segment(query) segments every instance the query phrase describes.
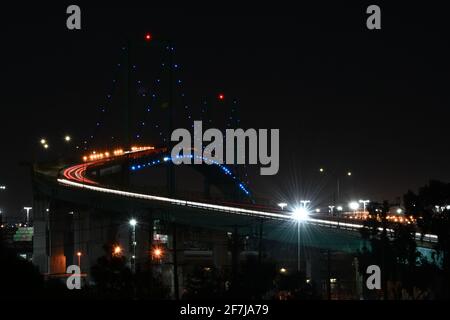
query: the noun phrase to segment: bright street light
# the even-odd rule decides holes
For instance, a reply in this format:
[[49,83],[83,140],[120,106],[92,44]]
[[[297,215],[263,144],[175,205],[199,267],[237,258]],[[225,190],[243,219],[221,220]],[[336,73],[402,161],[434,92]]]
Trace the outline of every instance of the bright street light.
[[71,137],[68,135],[67,134],[64,138],[64,139],[66,142],[70,142],[71,141]]
[[397,214],[401,214],[403,212],[401,208],[398,208],[396,211]]
[[132,260],[132,272],[135,273],[136,269],[136,230],[137,220],[133,218],[129,221],[130,226],[132,226],[132,242],[133,248],[132,246],[133,251]]
[[343,211],[343,207],[342,206],[338,206],[335,208],[339,211]]
[[278,203],[278,206],[282,209],[280,210],[284,210],[284,209],[288,204],[283,202],[282,203]]
[[309,200],[301,200],[300,202],[302,203],[303,207],[306,207],[307,205],[308,204],[312,201]]
[[29,224],[29,213],[32,209],[32,207],[25,207],[23,208],[26,212],[26,223]]
[[78,262],[78,266],[81,270],[81,258],[82,254],[79,250],[77,253]]
[[348,205],[350,209],[356,211],[358,208],[359,210],[359,203],[355,201],[351,202]]
[[300,208],[295,208],[293,212],[292,211],[292,216],[296,221],[300,222],[305,221],[308,219],[309,215],[307,208],[303,207],[298,207]]
[[310,202],[311,201],[300,201],[304,204],[303,205],[302,207],[295,208],[293,212],[292,211],[292,216],[297,222],[297,271],[300,272],[301,266],[301,246],[300,229],[302,222],[306,221],[309,217],[309,213],[307,207],[306,209],[306,204]]
[[6,190],[6,186],[5,185],[1,185],[0,188],[0,190]]
[[40,144],[43,145],[47,144],[47,143],[46,139],[42,138],[40,141]]
[[363,211],[366,212],[366,206],[368,202],[369,204],[370,200],[358,200],[360,201],[358,202],[363,204]]
[[351,170],[350,172],[349,170],[347,173],[347,176],[351,176],[352,174]]

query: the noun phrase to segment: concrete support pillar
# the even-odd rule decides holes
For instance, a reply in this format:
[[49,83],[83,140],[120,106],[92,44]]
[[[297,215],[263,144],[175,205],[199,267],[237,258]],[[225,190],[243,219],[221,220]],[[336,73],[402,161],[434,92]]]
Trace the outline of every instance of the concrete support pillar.
[[211,231],[211,237],[213,245],[213,261],[214,267],[218,269],[222,269],[227,266],[229,266],[228,249],[228,240],[227,233],[223,231]]
[[87,273],[87,280],[90,281],[90,271],[92,266],[96,265],[99,258],[109,253],[105,251],[105,245],[111,244],[116,241],[125,248],[124,244],[117,240],[118,228],[121,224],[117,217],[114,213],[97,210],[81,210],[79,211],[74,211],[73,217],[74,232],[73,230],[74,240],[74,248],[73,252],[74,258],[74,264],[78,264],[77,252],[81,252],[80,263],[82,273]]
[[48,213],[49,219],[49,246],[50,250],[49,275],[58,274],[62,274],[66,272],[65,240],[66,226],[66,220],[68,213],[65,206],[61,202],[55,201],[51,206]]
[[33,264],[37,266],[39,271],[42,273],[49,273],[49,258],[48,215],[47,209],[49,205],[47,199],[37,194],[34,194],[33,201],[33,215],[34,213],[33,221],[34,230],[33,241]]

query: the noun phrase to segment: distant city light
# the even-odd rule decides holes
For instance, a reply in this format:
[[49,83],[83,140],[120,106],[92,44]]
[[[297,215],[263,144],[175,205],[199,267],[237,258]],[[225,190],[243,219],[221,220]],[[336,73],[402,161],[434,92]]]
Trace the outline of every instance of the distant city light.
[[224,94],[219,94],[218,97],[219,100],[224,100],[225,97]]
[[67,134],[64,138],[64,139],[66,142],[70,142],[71,141],[71,137],[68,135]]
[[320,168],[319,170],[321,173],[324,172],[324,168]]
[[342,206],[338,206],[335,208],[339,211],[343,211],[343,207]]
[[145,39],[146,41],[150,41],[152,39],[152,35],[150,33],[146,33],[145,35]]
[[6,186],[5,185],[1,185],[0,188],[0,190],[6,190]]
[[348,176],[352,176],[352,172],[348,171],[347,174]]
[[44,144],[43,146],[46,150],[47,148],[48,150],[49,146],[48,144]]
[[47,144],[47,143],[46,139],[42,138],[40,141],[41,145],[43,145]]
[[404,211],[400,208],[398,208],[396,211],[397,214],[400,214]]
[[281,267],[279,271],[281,272],[279,273],[286,273],[287,271],[287,269],[283,267],[282,268]]

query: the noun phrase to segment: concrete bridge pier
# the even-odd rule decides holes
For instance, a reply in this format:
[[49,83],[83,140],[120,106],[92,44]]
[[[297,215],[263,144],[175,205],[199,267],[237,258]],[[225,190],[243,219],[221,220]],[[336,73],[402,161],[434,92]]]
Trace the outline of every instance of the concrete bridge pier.
[[[101,210],[75,210],[71,214],[73,218],[73,249],[71,253],[73,260],[73,264],[80,262],[81,272],[87,274],[87,281],[90,281],[90,271],[92,267],[97,264],[97,260],[101,257],[111,253],[106,251],[106,245],[116,243],[119,233],[119,228],[123,222],[120,216],[114,213]],[[78,260],[78,252],[82,254]]]
[[212,249],[213,261],[214,267],[220,270],[222,270],[229,265],[228,250],[228,237],[226,231],[219,231],[215,230],[211,232],[211,238],[213,250]]
[[55,201],[51,203],[48,213],[49,225],[49,274],[52,275],[66,273],[67,263],[67,256],[68,246],[72,244],[69,242],[70,230],[72,219],[69,213],[71,209],[63,201]]
[[44,274],[49,272],[49,227],[48,213],[47,210],[49,207],[49,199],[45,197],[38,194],[34,194],[33,199],[33,224],[34,228],[33,245],[33,264],[37,266],[40,272]]

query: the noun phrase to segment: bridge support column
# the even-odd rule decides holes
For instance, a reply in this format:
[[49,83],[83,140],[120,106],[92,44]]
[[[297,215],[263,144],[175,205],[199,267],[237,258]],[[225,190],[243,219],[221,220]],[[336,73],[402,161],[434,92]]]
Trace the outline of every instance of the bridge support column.
[[229,265],[228,252],[228,238],[226,232],[222,231],[212,231],[211,237],[213,244],[213,263],[216,268],[220,270]]
[[39,271],[42,273],[49,273],[49,240],[48,233],[49,229],[48,220],[48,214],[47,209],[49,205],[47,199],[35,193],[33,197],[33,224],[34,228],[33,245],[33,264],[37,266]]
[[105,245],[111,244],[117,240],[118,228],[120,224],[119,220],[114,220],[117,215],[102,211],[98,211],[91,209],[93,210],[74,210],[73,215],[73,252],[72,252],[74,264],[78,264],[78,259],[77,252],[81,252],[80,262],[81,272],[87,274],[87,281],[90,281],[90,273],[91,267],[97,264],[97,259],[109,253],[105,251]]
[[49,274],[62,274],[66,272],[66,266],[65,243],[66,238],[65,235],[68,230],[67,225],[68,211],[66,207],[63,203],[56,201],[50,206],[48,214],[49,218],[49,244],[50,250]]

